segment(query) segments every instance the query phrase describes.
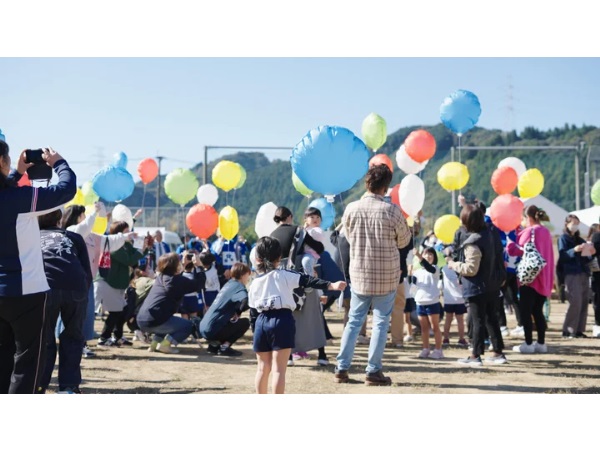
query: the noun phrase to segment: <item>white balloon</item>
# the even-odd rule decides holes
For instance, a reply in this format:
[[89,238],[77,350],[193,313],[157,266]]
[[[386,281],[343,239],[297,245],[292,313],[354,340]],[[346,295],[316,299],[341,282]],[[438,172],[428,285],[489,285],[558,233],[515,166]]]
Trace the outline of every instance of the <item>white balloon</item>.
[[399,194],[401,207],[406,213],[415,218],[423,208],[425,196],[425,187],[423,181],[418,176],[411,174],[403,178],[400,184]]
[[255,231],[258,237],[259,238],[270,235],[278,226],[278,224],[274,222],[273,218],[278,207],[272,202],[268,202],[270,203],[263,204],[259,209],[256,216],[255,225]]
[[214,185],[210,184],[206,184],[199,187],[197,193],[197,199],[199,203],[203,204],[207,204],[211,206],[214,206],[218,199],[218,190]]
[[509,157],[504,159],[498,164],[498,168],[505,167],[512,167],[517,173],[519,179],[527,170],[526,166],[523,161],[518,158],[514,157]]
[[413,160],[407,153],[404,145],[401,145],[396,154],[396,161],[398,166],[401,170],[407,174],[416,174],[422,171],[426,166],[429,160],[422,163],[419,163]]
[[119,221],[123,221],[128,224],[130,229],[133,228],[133,216],[131,210],[123,204],[118,204],[113,208],[112,213],[112,222]]
[[251,250],[249,257],[250,262],[252,266],[252,268],[254,268],[256,269],[258,265],[256,259],[256,247],[253,247]]

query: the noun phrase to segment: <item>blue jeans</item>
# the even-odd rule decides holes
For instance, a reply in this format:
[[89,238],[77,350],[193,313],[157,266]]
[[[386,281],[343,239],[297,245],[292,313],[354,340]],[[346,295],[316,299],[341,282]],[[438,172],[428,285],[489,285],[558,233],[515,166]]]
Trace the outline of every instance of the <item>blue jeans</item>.
[[337,357],[337,363],[338,370],[348,370],[351,365],[358,335],[362,326],[365,321],[371,305],[373,309],[373,329],[368,354],[368,363],[366,369],[366,373],[373,373],[382,369],[382,359],[385,347],[390,318],[394,305],[396,290],[381,296],[367,296],[358,294],[352,289],[351,296],[349,318],[343,333],[340,349],[340,352]]
[[[87,310],[83,325],[83,329],[84,341],[86,342],[95,338],[96,334],[94,330],[95,313],[94,306],[94,289],[92,284],[89,290],[87,300]],[[62,317],[59,315],[55,331],[55,336],[57,340],[64,329],[64,325],[62,321]]]
[[143,323],[137,322],[143,332],[153,333],[154,335],[153,340],[158,341],[162,341],[168,333],[173,340],[175,344],[184,342],[191,334],[193,330],[193,323],[189,320],[174,316],[172,316],[164,323],[158,326],[151,327],[147,326]]

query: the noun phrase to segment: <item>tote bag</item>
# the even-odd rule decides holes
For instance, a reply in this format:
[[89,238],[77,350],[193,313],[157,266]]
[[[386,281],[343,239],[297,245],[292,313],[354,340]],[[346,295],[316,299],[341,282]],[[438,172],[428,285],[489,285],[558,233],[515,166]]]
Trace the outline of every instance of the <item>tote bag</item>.
[[517,276],[521,285],[529,285],[536,279],[546,264],[545,260],[538,251],[535,245],[535,232],[532,228],[530,241],[525,245],[523,257],[517,268]]

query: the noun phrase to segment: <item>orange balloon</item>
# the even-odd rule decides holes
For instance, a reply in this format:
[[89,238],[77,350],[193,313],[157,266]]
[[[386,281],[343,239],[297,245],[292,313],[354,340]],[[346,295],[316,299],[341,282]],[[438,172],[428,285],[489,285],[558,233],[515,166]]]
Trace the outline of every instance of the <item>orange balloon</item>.
[[390,194],[391,200],[392,203],[395,204],[401,208],[402,213],[405,218],[409,217],[410,216],[403,211],[400,204],[399,194],[400,184],[396,184],[392,189]]
[[409,134],[404,143],[406,152],[411,159],[418,163],[422,163],[432,158],[436,151],[436,142],[434,137],[428,132],[424,130],[416,130]]
[[26,186],[31,186],[31,182],[28,176],[27,172],[25,172],[17,184],[19,187]]
[[393,164],[391,159],[385,154],[377,154],[370,159],[369,163],[369,167],[372,167],[376,165],[383,165],[383,164],[387,165],[392,173],[393,173]]
[[216,232],[218,225],[218,218],[219,216],[217,212],[212,206],[205,204],[195,204],[189,211],[186,216],[186,224],[192,233],[201,239],[207,239]]
[[139,163],[137,170],[140,177],[143,183],[144,184],[148,184],[152,182],[158,175],[158,165],[154,159],[150,158],[146,158]]
[[490,217],[494,225],[506,233],[517,229],[521,222],[524,206],[523,202],[518,198],[510,194],[505,194],[497,197],[492,203],[490,209]]
[[491,179],[491,184],[494,190],[498,195],[509,194],[513,192],[517,187],[519,179],[517,172],[511,167],[506,166],[496,169],[494,172]]

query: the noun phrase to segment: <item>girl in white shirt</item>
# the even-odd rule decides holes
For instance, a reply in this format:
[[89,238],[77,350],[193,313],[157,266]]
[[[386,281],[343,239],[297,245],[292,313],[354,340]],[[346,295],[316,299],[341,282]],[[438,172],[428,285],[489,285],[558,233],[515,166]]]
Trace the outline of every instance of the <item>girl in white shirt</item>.
[[[415,301],[417,305],[417,312],[420,322],[423,348],[418,357],[423,358],[442,359],[444,356],[442,350],[442,337],[439,323],[439,319],[441,311],[440,296],[440,292],[438,287],[439,275],[439,270],[437,267],[437,253],[433,248],[429,247],[421,253],[416,250],[415,255],[420,261],[421,268],[415,271],[413,275],[412,280],[416,287]],[[435,349],[431,353],[429,345],[429,328],[433,329],[435,342]]]
[[342,281],[332,283],[292,271],[278,269],[281,257],[281,246],[278,240],[267,236],[259,239],[256,246],[256,259],[258,276],[253,280],[249,290],[249,306],[256,309],[259,314],[255,324],[253,340],[253,348],[257,355],[257,372],[255,380],[256,393],[267,394],[269,373],[273,372],[272,384],[272,394],[285,393],[285,375],[290,354],[295,345],[295,323],[292,311],[297,308],[292,291],[299,287],[309,287],[325,290],[336,290],[343,291],[347,284]]
[[204,305],[204,310],[206,312],[216,298],[220,290],[220,283],[217,269],[215,264],[216,260],[215,256],[210,251],[205,251],[200,254],[200,261],[205,271],[206,278],[205,289],[202,293],[202,297]]
[[459,338],[458,345],[466,348],[468,345],[464,337],[464,314],[467,312],[460,282],[457,273],[446,266],[442,268],[443,283],[441,280],[443,290],[444,304],[444,311],[446,314],[443,336],[443,340],[442,344],[445,346],[449,345],[449,333],[454,316],[456,316]]

